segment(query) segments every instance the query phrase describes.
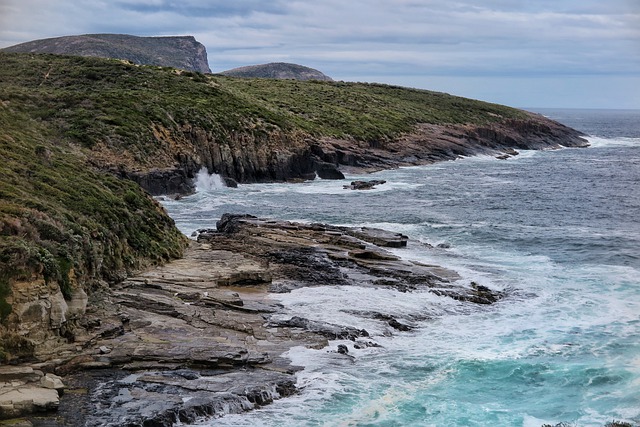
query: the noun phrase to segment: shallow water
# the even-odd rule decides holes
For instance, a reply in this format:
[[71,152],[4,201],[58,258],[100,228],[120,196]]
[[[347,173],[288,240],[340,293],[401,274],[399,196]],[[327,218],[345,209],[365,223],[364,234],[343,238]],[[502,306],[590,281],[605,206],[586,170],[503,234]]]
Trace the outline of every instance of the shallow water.
[[[640,422],[640,137],[640,112],[602,112],[586,110],[540,111],[590,134],[591,148],[535,152],[529,150],[505,162],[484,156],[347,178],[385,179],[388,183],[369,191],[343,190],[344,182],[318,180],[308,183],[241,185],[235,190],[203,183],[198,194],[164,204],[183,232],[188,235],[198,228],[212,228],[223,212],[248,213],[263,217],[334,224],[375,226],[407,234],[411,240],[407,248],[394,250],[400,256],[449,267],[461,274],[460,284],[467,287],[472,281],[507,292],[507,298],[489,307],[454,301],[425,292],[403,293],[383,288],[373,290],[356,287],[306,288],[276,296],[292,314],[367,329],[383,347],[355,351],[350,342],[331,342],[333,349],[340,343],[348,344],[355,361],[337,357],[328,350],[293,349],[288,356],[307,368],[297,377],[301,393],[245,415],[229,415],[203,425],[252,426],[485,426],[489,425],[540,426],[544,423],[573,422],[580,426],[601,426],[613,419]],[[398,333],[379,321],[362,319],[344,311],[350,309],[370,310],[382,306],[400,320],[416,326],[412,332]],[[442,242],[452,246],[448,249],[433,248]]]

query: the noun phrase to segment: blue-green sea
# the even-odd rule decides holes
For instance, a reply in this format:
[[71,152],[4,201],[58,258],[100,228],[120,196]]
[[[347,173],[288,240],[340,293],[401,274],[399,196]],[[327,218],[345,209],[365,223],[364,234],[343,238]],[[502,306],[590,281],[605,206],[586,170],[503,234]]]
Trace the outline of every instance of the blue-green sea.
[[[419,167],[401,168],[347,179],[383,179],[388,182],[370,191],[344,191],[342,181],[317,180],[299,184],[261,184],[222,188],[213,177],[201,176],[198,193],[178,201],[166,201],[164,205],[186,235],[200,228],[211,228],[223,213],[231,212],[298,221],[378,227],[404,233],[411,238],[407,248],[393,250],[401,257],[449,267],[461,275],[460,283],[467,286],[472,281],[505,292],[506,298],[491,306],[479,306],[424,292],[402,293],[388,288],[332,287],[305,288],[275,296],[290,314],[367,329],[381,347],[356,350],[350,341],[336,341],[323,350],[296,348],[287,354],[295,363],[306,367],[297,376],[300,393],[251,412],[202,421],[205,426],[509,426],[537,427],[564,422],[577,426],[603,426],[614,419],[640,425],[640,111],[604,110],[540,110],[539,112],[588,134],[589,148],[522,152],[514,158],[473,157]],[[415,327],[411,332],[397,332],[382,322],[352,315],[354,309],[384,311]],[[353,358],[339,357],[334,351],[338,344],[346,344]]]

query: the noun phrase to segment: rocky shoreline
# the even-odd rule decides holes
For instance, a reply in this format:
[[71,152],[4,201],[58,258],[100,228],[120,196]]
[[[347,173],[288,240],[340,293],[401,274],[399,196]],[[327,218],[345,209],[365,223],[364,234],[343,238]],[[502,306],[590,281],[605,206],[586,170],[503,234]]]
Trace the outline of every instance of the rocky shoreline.
[[[278,134],[271,135],[268,142],[242,138],[238,140],[230,140],[228,145],[220,145],[195,128],[185,128],[183,139],[193,142],[189,154],[179,155],[179,164],[172,168],[132,171],[114,169],[113,172],[136,182],[152,195],[188,194],[194,191],[193,179],[202,168],[238,183],[277,182],[321,179],[344,179],[344,173],[357,174],[397,168],[403,166],[416,166],[457,159],[465,156],[490,155],[505,159],[517,154],[516,149],[532,150],[553,149],[564,147],[587,147],[588,143],[581,133],[537,114],[527,113],[527,119],[507,121],[485,125],[469,125],[453,124],[441,125],[422,123],[416,125],[413,131],[389,139],[370,141],[327,137],[298,139],[292,135]],[[112,159],[96,162],[105,169]]]
[[[337,358],[349,358],[346,353],[377,344],[366,330],[346,325],[324,323],[289,314],[273,295],[308,286],[364,286],[393,288],[398,292],[426,290],[441,296],[477,304],[492,304],[504,296],[477,283],[459,284],[457,273],[439,267],[402,260],[386,248],[402,248],[407,244],[408,236],[379,229],[338,227],[322,224],[305,224],[261,219],[248,215],[224,215],[215,229],[201,231],[182,259],[148,270],[113,287],[94,292],[90,297],[87,313],[71,343],[58,350],[55,356],[28,367],[61,376],[67,388],[58,403],[35,409],[41,411],[58,410],[38,417],[25,408],[25,425],[42,426],[84,425],[89,426],[166,426],[193,422],[197,419],[250,410],[297,392],[295,374],[300,368],[281,355],[293,347],[327,348]],[[350,307],[342,307],[345,311],[379,322],[392,334],[406,333],[426,319],[397,319],[382,307],[377,312],[352,312]],[[8,405],[22,407],[0,393],[0,411],[6,419]],[[336,339],[352,341],[351,345],[333,349],[329,342]]]

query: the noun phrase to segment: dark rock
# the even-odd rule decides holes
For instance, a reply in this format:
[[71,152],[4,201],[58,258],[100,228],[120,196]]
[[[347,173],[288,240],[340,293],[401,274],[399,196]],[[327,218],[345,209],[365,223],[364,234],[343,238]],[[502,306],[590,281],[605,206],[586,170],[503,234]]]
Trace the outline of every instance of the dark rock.
[[371,347],[379,348],[383,347],[381,345],[372,341],[359,339],[354,343],[354,348],[357,349],[363,349]]
[[354,341],[356,338],[369,336],[368,332],[363,329],[358,329],[351,327],[330,324],[324,322],[314,321],[296,316],[295,316],[290,319],[269,322],[271,327],[294,327],[320,334],[330,339],[346,339]]
[[349,352],[348,348],[347,346],[343,344],[339,344],[337,348],[338,353],[343,354],[348,354]]
[[246,214],[242,215],[234,214],[224,214],[219,221],[216,222],[216,228],[218,232],[225,233],[234,233],[238,231],[242,220],[253,219],[257,219],[257,217],[250,215]]
[[473,296],[470,301],[481,304],[492,304],[496,302],[502,298],[502,293],[492,290],[486,286],[480,285],[475,282],[471,282],[472,289],[474,289]]
[[223,177],[223,181],[224,181],[226,187],[232,188],[236,188],[238,187],[238,183],[235,179],[228,177]]
[[349,185],[342,186],[346,189],[357,190],[368,190],[372,189],[377,185],[381,185],[387,182],[384,180],[377,180],[363,181],[357,180],[359,181],[354,181]]
[[449,243],[441,243],[437,245],[437,248],[443,249],[447,249],[451,248],[451,244]]
[[362,317],[380,320],[384,321],[390,326],[397,330],[402,331],[409,331],[413,329],[413,328],[409,326],[398,321],[395,317],[391,315],[373,311],[344,310],[346,312],[354,314]]
[[394,247],[392,248],[406,247],[409,237],[403,234],[380,229],[367,227],[360,227],[358,228],[354,228],[342,229],[346,234],[381,247]]
[[337,169],[336,165],[330,163],[322,162],[317,162],[316,165],[316,172],[319,178],[324,179],[340,180],[345,178],[344,174]]
[[148,192],[152,195],[156,196],[163,195],[178,195],[191,194],[195,191],[195,187],[193,183],[194,172],[187,169],[174,169],[170,170],[154,170],[146,172],[134,172],[120,171],[119,174],[124,177],[132,180],[137,183]]
[[401,331],[410,331],[412,328],[409,326],[401,323],[394,318],[392,318],[388,320],[388,324],[395,329]]

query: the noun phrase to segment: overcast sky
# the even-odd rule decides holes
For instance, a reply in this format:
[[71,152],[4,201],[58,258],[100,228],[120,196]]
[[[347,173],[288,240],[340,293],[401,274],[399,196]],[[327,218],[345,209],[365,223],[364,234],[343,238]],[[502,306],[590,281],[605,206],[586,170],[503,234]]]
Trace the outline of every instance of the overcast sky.
[[316,68],[337,80],[380,82],[428,89],[520,107],[640,108],[640,0],[279,0],[0,0],[0,47],[42,38],[91,33],[122,33],[142,36],[161,35],[193,35],[207,47],[211,69],[216,72],[240,66],[271,62],[292,62]]

